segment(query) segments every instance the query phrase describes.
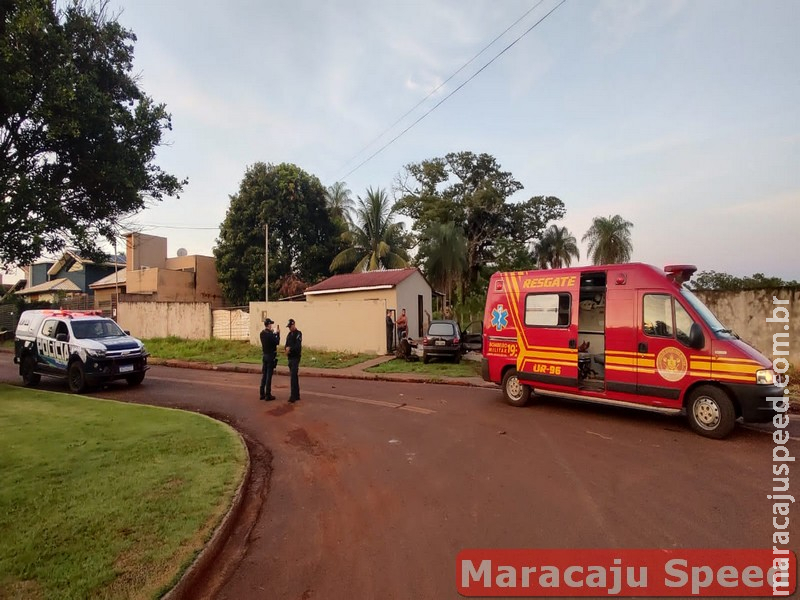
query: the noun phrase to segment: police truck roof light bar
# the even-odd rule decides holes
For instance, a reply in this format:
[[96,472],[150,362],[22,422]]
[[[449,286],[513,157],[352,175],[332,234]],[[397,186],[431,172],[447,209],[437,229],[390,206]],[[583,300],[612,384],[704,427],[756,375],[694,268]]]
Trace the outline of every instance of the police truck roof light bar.
[[71,318],[89,316],[102,316],[102,311],[95,310],[83,311],[74,311],[63,309],[52,309],[43,311],[43,313],[50,316],[59,317]]

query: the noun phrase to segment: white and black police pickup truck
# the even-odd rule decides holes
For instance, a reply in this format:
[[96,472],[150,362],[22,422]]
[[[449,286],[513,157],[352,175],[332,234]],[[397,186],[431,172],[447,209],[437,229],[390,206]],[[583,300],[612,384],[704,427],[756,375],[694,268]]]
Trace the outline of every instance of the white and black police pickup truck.
[[112,380],[125,379],[129,385],[138,385],[143,381],[147,368],[147,353],[142,342],[132,337],[112,320],[94,312],[79,312],[59,310],[30,310],[22,313],[15,333],[15,364],[19,364],[19,371],[25,386],[36,386],[43,375],[65,377],[72,392],[77,393],[83,392],[88,386]]

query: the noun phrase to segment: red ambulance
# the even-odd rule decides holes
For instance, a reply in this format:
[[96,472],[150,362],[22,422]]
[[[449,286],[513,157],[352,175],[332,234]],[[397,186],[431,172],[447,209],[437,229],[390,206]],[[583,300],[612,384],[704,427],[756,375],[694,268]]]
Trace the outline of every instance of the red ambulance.
[[775,384],[771,361],[723,326],[708,308],[683,285],[697,269],[690,265],[667,266],[663,271],[643,263],[493,274],[490,280],[485,309],[482,370],[484,380],[500,384],[507,403],[516,406],[526,405],[533,393],[674,414],[685,413],[693,429],[701,435],[720,439],[730,434],[738,417],[747,422],[769,422],[775,414],[774,407],[766,398],[783,396],[783,390]]

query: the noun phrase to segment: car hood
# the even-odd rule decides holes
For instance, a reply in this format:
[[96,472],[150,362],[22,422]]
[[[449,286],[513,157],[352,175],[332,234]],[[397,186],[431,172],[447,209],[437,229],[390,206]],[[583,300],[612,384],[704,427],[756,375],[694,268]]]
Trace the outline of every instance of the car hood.
[[98,350],[118,351],[131,350],[139,350],[142,345],[139,341],[134,338],[127,336],[104,338],[102,340],[92,339],[85,339],[83,345],[87,348]]

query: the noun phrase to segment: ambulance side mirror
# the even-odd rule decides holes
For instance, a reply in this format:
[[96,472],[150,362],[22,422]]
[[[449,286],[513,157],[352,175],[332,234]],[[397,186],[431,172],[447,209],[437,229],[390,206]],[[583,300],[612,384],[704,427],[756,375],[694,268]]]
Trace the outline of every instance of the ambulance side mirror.
[[698,350],[703,348],[705,344],[704,336],[701,327],[696,323],[692,323],[690,328],[689,339],[689,347]]

